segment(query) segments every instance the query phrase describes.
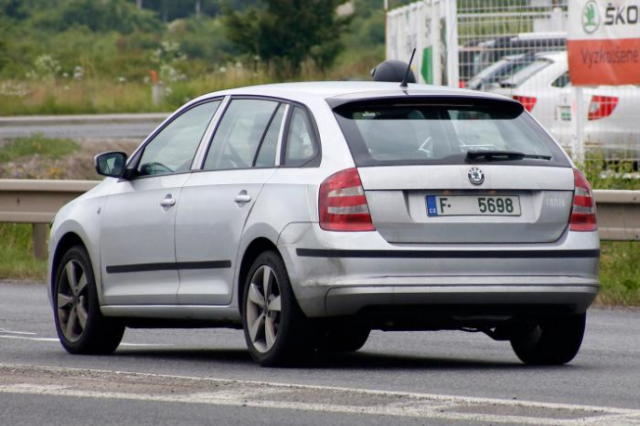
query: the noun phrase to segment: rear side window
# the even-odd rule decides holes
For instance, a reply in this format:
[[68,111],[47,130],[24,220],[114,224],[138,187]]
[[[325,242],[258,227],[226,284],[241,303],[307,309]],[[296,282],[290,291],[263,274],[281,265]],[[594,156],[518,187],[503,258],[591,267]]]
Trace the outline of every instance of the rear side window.
[[552,84],[552,86],[558,88],[562,88],[567,87],[570,83],[570,76],[568,71],[567,71],[557,78]]
[[286,151],[284,164],[287,166],[301,166],[305,164],[315,157],[317,153],[313,129],[309,118],[305,111],[298,107],[295,107],[292,113],[288,131],[286,146]]
[[466,155],[468,151],[514,151],[529,155],[550,156],[551,160],[534,159],[518,160],[493,160],[498,164],[570,165],[562,152],[543,130],[523,109],[521,105],[506,101],[492,101],[480,103],[456,99],[409,104],[405,100],[395,103],[387,101],[370,104],[349,104],[338,107],[334,111],[358,166],[430,164],[464,164],[468,162]]
[[257,151],[270,123],[271,119],[279,105],[277,102],[261,100],[238,99],[232,101],[226,111],[216,131],[205,160],[204,170],[222,170],[251,168]]
[[269,127],[263,139],[256,157],[254,167],[275,167],[277,147],[280,137],[280,133],[282,126],[282,122],[284,118],[284,113],[286,109],[285,105],[281,104],[271,120]]

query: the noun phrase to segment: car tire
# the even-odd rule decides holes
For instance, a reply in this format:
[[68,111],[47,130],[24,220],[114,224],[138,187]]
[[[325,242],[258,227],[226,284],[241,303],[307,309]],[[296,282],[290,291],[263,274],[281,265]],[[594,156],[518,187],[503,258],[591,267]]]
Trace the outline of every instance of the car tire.
[[321,336],[317,348],[318,352],[355,352],[362,348],[366,343],[370,334],[370,330],[366,328],[356,327],[334,327],[327,328]]
[[263,367],[298,365],[307,361],[314,351],[314,328],[297,304],[284,263],[277,252],[267,251],[258,256],[251,266],[244,285],[242,312],[245,338],[252,359]]
[[94,274],[89,256],[84,247],[78,245],[71,248],[65,253],[58,265],[53,291],[53,302],[55,325],[61,343],[67,352],[74,354],[109,354],[115,351],[121,342],[125,329],[124,325],[116,320],[104,317],[100,310]]
[[522,362],[529,365],[562,365],[568,363],[577,355],[581,346],[585,330],[586,312],[579,315],[575,315],[551,319],[540,322],[536,327],[511,339],[511,344],[515,353]]

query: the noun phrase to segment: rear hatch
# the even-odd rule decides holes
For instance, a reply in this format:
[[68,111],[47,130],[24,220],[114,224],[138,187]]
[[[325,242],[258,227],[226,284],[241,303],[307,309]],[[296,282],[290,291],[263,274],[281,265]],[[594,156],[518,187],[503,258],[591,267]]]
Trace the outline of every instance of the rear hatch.
[[565,155],[532,118],[525,112],[520,104],[509,100],[457,97],[408,97],[345,103],[336,107],[334,111],[348,142],[362,182],[373,223],[379,233],[390,243],[542,243],[556,241],[568,226],[574,187],[573,170]]

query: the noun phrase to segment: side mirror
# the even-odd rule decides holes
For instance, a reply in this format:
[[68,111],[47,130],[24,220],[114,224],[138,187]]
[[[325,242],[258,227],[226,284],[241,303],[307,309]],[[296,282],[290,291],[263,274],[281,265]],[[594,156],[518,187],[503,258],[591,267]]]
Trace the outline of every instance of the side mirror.
[[127,154],[123,152],[108,152],[97,155],[94,159],[94,164],[96,172],[100,175],[119,178],[123,176],[125,172],[125,167],[127,158]]

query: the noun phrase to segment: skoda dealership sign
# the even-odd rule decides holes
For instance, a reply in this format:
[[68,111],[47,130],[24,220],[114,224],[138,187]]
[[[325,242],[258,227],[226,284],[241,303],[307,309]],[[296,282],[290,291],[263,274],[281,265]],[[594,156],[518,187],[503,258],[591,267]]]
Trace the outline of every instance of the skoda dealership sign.
[[615,85],[640,84],[640,14],[640,0],[623,1],[619,0],[571,0],[569,4],[569,28],[568,51],[572,85]]
[[600,16],[598,7],[596,1],[592,0],[585,4],[583,11],[583,19],[582,24],[584,31],[588,34],[592,34],[599,28],[600,24]]

